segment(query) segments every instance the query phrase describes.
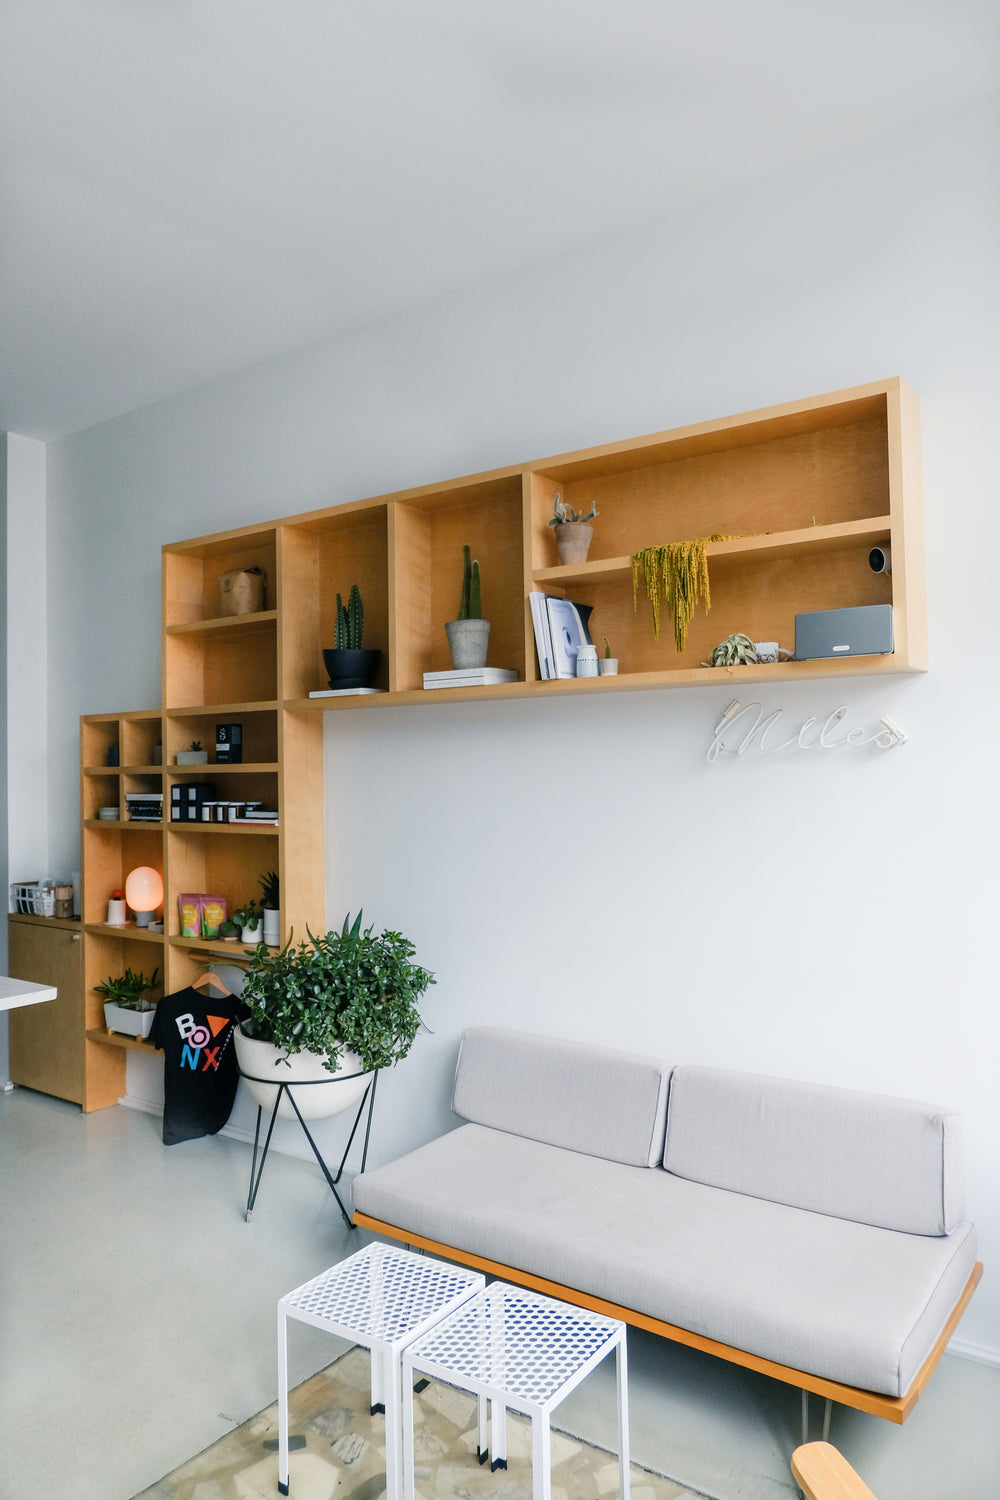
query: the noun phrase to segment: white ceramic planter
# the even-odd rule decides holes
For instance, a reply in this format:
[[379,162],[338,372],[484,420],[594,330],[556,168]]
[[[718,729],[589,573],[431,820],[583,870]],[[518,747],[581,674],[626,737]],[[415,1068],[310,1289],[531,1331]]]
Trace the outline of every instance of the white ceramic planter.
[[281,925],[280,910],[272,908],[263,908],[263,921],[262,936],[255,939],[255,943],[262,941],[267,945],[273,947],[280,947],[280,931]]
[[108,1030],[135,1037],[148,1038],[155,1016],[155,1007],[145,1010],[136,1010],[121,1006],[114,1002],[105,1002],[104,1006],[105,1024]]
[[617,675],[618,671],[618,658],[599,658],[598,664],[600,676],[606,676]]
[[264,941],[262,924],[258,921],[257,925],[252,928],[245,926],[241,928],[241,941],[244,946],[255,947]]
[[[361,1061],[354,1053],[343,1053],[336,1071],[332,1072],[325,1066],[325,1058],[310,1051],[287,1056],[270,1043],[246,1036],[241,1027],[237,1027],[235,1034],[236,1055],[243,1080],[253,1099],[269,1113],[273,1108],[278,1082],[308,1085],[294,1090],[295,1101],[304,1119],[321,1119],[340,1113],[359,1102],[372,1077],[371,1073],[360,1073]],[[296,1119],[287,1095],[283,1093],[278,1111],[278,1118]],[[340,1077],[352,1074],[360,1075],[355,1077]],[[275,1083],[262,1081],[275,1078]]]

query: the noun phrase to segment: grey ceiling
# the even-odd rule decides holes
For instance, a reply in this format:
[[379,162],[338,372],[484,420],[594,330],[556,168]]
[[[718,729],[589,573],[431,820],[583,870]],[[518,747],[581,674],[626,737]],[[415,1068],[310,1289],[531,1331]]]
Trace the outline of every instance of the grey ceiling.
[[491,276],[681,211],[695,200],[963,103],[996,89],[1000,4],[966,0],[516,0],[491,5],[461,0],[0,0],[0,428],[48,438],[71,431]]

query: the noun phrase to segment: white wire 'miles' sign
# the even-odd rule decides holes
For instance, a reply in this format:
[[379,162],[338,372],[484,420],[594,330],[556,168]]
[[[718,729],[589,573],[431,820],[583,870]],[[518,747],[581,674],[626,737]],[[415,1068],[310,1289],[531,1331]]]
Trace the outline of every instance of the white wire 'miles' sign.
[[780,708],[766,714],[760,702],[743,705],[733,698],[716,724],[706,758],[712,764],[722,755],[742,756],[755,745],[759,753],[771,753],[793,748],[807,750],[836,750],[845,747],[859,748],[874,746],[880,749],[890,749],[905,742],[908,737],[905,731],[885,714],[880,718],[878,730],[871,731],[860,725],[844,729],[844,721],[848,713],[847,705],[839,705],[822,722],[816,715],[806,718],[796,733],[784,738],[777,724],[783,715]]

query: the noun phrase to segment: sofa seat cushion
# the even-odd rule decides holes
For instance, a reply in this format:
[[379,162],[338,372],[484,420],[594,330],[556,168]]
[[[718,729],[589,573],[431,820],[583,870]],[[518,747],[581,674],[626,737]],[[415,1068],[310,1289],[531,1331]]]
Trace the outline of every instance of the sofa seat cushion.
[[412,1233],[532,1273],[784,1365],[886,1395],[904,1395],[930,1351],[975,1264],[973,1225],[965,1222],[947,1236],[920,1236],[830,1217],[679,1178],[658,1167],[628,1167],[471,1123],[353,1181],[354,1208]]

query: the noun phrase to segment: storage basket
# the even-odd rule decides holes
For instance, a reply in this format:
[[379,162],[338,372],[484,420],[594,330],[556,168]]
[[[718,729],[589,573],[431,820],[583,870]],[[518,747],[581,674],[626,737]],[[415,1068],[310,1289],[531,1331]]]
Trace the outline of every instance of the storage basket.
[[11,882],[11,910],[16,913],[40,916],[54,916],[55,908],[55,890],[51,887],[43,886],[35,882]]

